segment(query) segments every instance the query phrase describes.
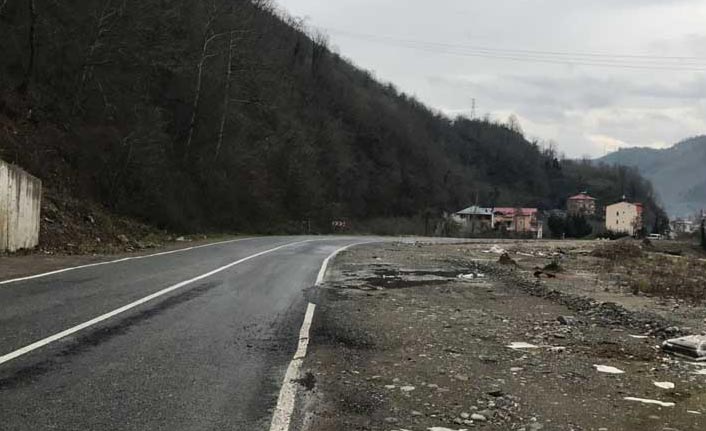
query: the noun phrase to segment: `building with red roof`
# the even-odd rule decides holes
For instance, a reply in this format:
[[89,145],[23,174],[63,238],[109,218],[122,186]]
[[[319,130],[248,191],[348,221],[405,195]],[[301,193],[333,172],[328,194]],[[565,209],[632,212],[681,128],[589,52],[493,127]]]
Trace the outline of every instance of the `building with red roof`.
[[596,199],[592,197],[586,192],[582,192],[574,196],[569,197],[567,200],[567,210],[570,215],[595,215],[596,211]]
[[519,233],[536,233],[541,238],[542,226],[538,219],[538,208],[523,208],[501,207],[497,207],[493,209],[493,223],[495,229]]

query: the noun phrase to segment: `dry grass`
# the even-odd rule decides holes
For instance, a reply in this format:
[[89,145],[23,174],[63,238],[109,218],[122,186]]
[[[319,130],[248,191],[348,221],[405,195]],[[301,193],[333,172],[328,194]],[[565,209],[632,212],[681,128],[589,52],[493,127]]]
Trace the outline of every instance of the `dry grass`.
[[593,250],[591,254],[592,256],[615,260],[619,259],[638,258],[643,256],[643,249],[637,241],[631,240],[618,240],[616,241],[612,241],[602,245]]
[[688,299],[700,302],[706,300],[706,262],[697,258],[685,257],[676,257],[656,255],[652,255],[629,264],[628,270],[631,275],[628,283],[633,291],[664,297]]

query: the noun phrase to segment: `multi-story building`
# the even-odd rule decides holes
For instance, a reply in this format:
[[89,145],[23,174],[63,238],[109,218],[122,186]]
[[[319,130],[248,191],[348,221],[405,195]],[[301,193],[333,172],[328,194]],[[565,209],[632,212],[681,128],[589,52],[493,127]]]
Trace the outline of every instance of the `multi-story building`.
[[632,203],[624,201],[607,206],[605,210],[606,220],[606,229],[613,232],[620,233],[625,233],[631,236],[636,235],[642,228],[642,221],[643,205],[640,203]]
[[570,215],[594,215],[596,211],[596,199],[587,194],[587,192],[583,192],[579,194],[568,198],[567,203],[567,210]]

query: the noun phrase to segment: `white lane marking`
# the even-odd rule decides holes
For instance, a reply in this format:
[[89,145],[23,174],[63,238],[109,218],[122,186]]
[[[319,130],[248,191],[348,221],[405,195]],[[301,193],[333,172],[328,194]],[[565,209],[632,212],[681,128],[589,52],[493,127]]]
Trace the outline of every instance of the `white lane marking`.
[[217,242],[213,243],[167,251],[147,255],[133,256],[123,258],[110,261],[100,262],[65,268],[48,272],[12,279],[0,281],[0,285],[10,284],[11,283],[39,278],[61,273],[80,269],[118,263],[132,260],[136,260],[159,256],[167,255],[175,253],[179,253],[202,248],[254,239],[259,237],[252,237],[250,238],[242,238]]
[[[277,405],[273,413],[270,429],[270,431],[288,431],[290,424],[295,404],[298,387],[296,380],[300,378],[302,365],[306,355],[309,339],[309,333],[316,306],[315,304],[309,302],[300,331],[298,347],[296,352],[286,371],[282,386],[279,395]],[[362,243],[356,243],[340,248],[327,257],[323,262],[316,279],[315,287],[323,283],[327,268],[331,260],[339,253],[353,246],[370,243],[371,242],[364,242]]]
[[0,357],[0,365],[54,342],[127,311],[140,305],[171,292],[190,284],[226,270],[234,266],[255,258],[278,250],[290,246],[313,241],[314,240],[306,240],[286,244],[254,254],[230,263],[198,276],[173,285],[126,305],[85,322],[48,337],[4,355]]

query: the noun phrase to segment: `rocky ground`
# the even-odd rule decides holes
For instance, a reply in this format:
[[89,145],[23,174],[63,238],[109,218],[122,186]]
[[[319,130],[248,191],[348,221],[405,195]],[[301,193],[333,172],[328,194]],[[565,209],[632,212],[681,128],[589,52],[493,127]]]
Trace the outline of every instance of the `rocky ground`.
[[[699,430],[706,428],[706,366],[668,354],[659,349],[664,338],[706,331],[706,309],[695,294],[704,257],[685,245],[663,243],[652,245],[635,242],[517,242],[454,244],[391,244],[359,246],[339,255],[324,287],[310,292],[310,299],[318,304],[305,371],[298,427],[313,431],[336,430],[451,430],[474,429],[523,430]],[[662,259],[687,259],[674,265],[694,273],[671,275]],[[672,290],[644,289],[654,282]],[[664,271],[644,277],[664,265]]]

